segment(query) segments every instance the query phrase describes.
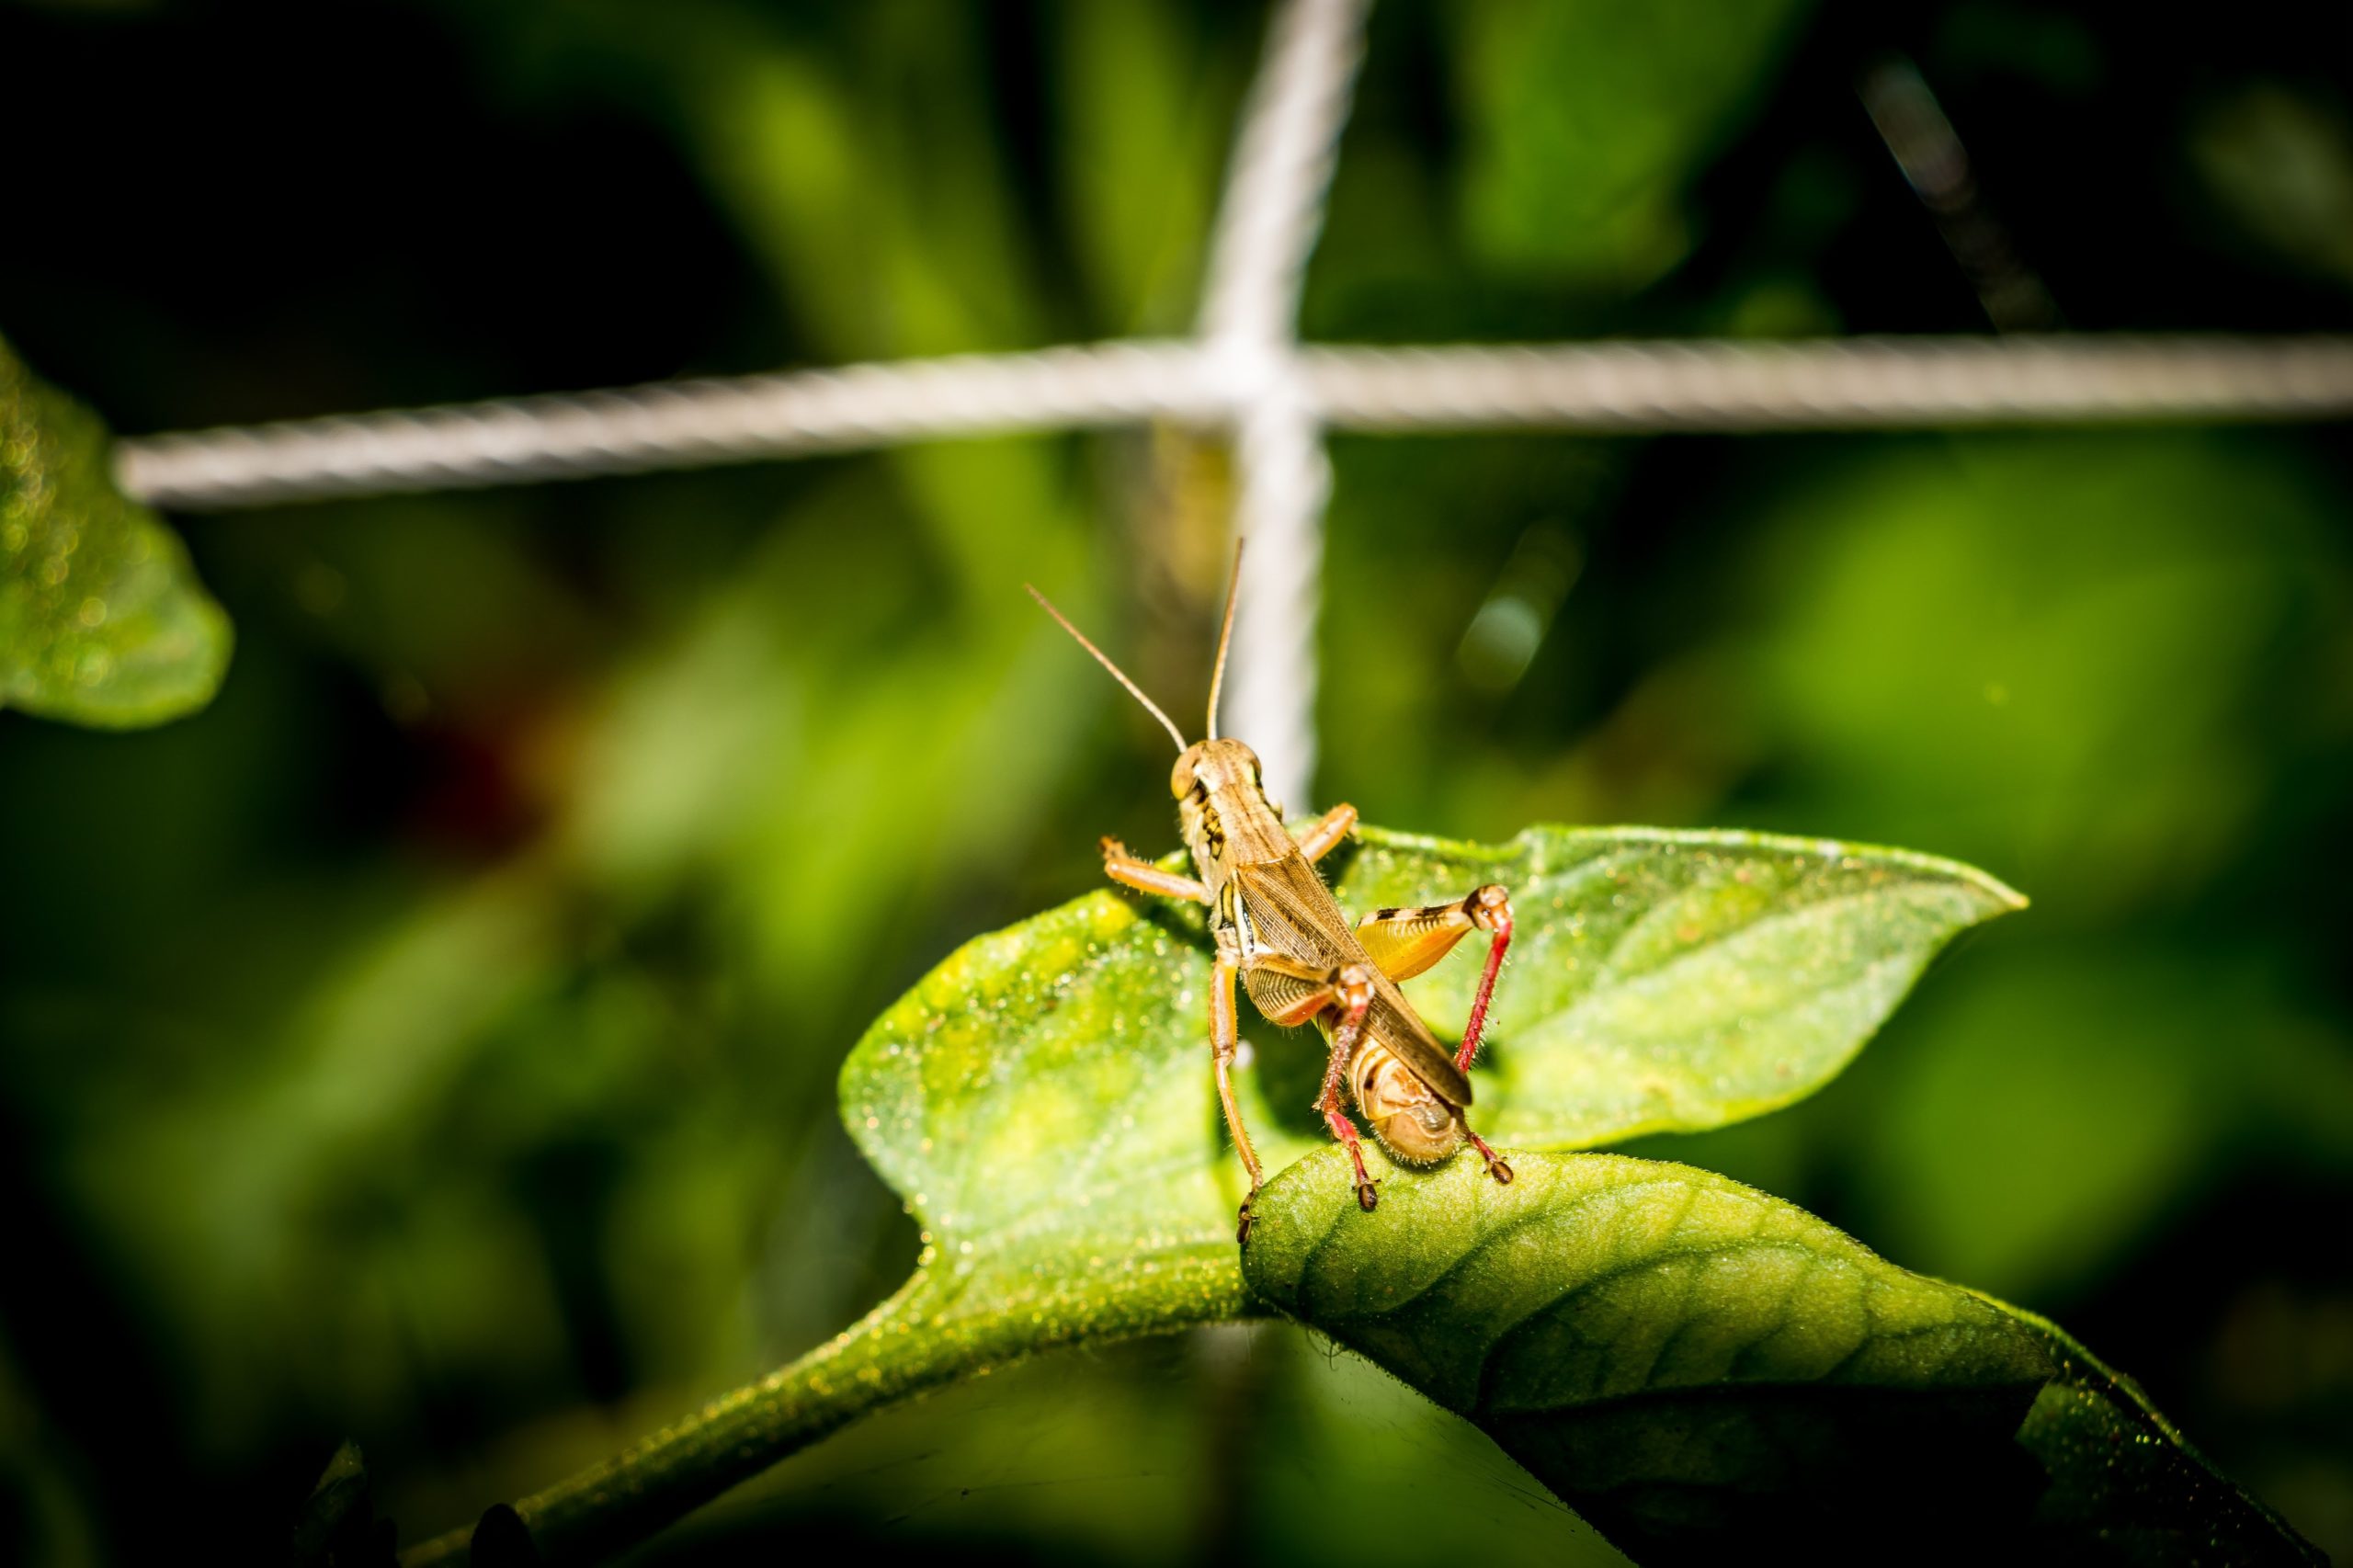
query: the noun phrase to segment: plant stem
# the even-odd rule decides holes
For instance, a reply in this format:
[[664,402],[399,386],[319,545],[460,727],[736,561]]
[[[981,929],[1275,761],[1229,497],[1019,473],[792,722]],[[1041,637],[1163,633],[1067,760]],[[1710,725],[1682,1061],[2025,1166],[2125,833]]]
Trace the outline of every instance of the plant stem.
[[[1060,1346],[1131,1337],[1252,1314],[1230,1247],[1185,1246],[1140,1268],[1041,1282],[994,1271],[955,1278],[924,1268],[859,1323],[797,1360],[648,1437],[627,1451],[515,1504],[545,1565],[595,1562],[625,1551],[731,1488],[862,1415],[921,1392]],[[402,1555],[403,1568],[463,1563],[469,1559],[470,1527],[423,1541]]]

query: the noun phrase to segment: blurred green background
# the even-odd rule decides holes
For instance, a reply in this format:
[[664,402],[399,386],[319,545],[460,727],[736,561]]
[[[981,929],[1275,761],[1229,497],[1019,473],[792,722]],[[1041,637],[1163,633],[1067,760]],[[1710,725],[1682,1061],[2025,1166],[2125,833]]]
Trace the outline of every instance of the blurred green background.
[[[226,689],[195,720],[121,736],[0,715],[0,1558],[59,1565],[272,1551],[336,1439],[357,1437],[411,1540],[591,1460],[845,1326],[910,1267],[913,1230],[835,1125],[832,1075],[865,1020],[958,942],[1097,885],[1096,835],[1171,847],[1163,738],[1019,593],[1038,580],[1179,713],[1199,708],[1223,550],[1223,462],[1197,437],[1158,432],[956,444],[684,474],[188,517],[183,530],[241,638]],[[1941,965],[1854,1070],[1812,1103],[1722,1134],[1644,1143],[1808,1205],[1893,1258],[2053,1314],[2143,1383],[2215,1460],[2336,1554],[2353,1554],[2353,1000],[2341,900],[2353,849],[2353,472],[2338,428],[2172,428],[1936,436],[1351,438],[1335,443],[1318,794],[1389,826],[1497,839],[1533,821],[1743,825],[1881,840],[1972,860],[2036,901]],[[31,365],[128,431],[1188,327],[1230,131],[1265,25],[1257,5],[413,0],[350,5],[0,3],[10,115],[0,324]],[[2353,51],[2341,11],[2263,2],[2171,23],[2140,6],[1384,3],[1304,308],[1310,336],[1370,341],[1985,330],[1978,300],[1857,101],[1858,78],[1892,52],[1915,62],[1967,141],[1985,199],[2074,329],[2353,328]],[[1472,1432],[1289,1330],[1257,1327],[1055,1358],[879,1418],[798,1459],[643,1555],[683,1563],[808,1550],[953,1549],[967,1560],[1289,1561],[1389,1538],[1505,1562],[1611,1560],[1609,1551]]]

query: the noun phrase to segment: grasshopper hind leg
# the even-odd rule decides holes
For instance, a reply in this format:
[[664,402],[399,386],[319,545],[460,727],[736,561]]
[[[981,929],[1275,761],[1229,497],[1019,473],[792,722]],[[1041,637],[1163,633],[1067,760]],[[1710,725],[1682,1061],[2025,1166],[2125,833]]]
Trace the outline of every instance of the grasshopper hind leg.
[[1334,971],[1326,983],[1341,1016],[1332,1033],[1330,1060],[1317,1104],[1330,1131],[1349,1154],[1356,1176],[1356,1194],[1361,1210],[1371,1213],[1378,1204],[1377,1186],[1369,1175],[1363,1157],[1360,1135],[1344,1108],[1342,1090],[1362,1034],[1364,1023],[1375,995],[1372,977],[1362,965],[1347,964]]
[[1356,1178],[1355,1190],[1360,1208],[1367,1212],[1372,1212],[1378,1206],[1377,1184],[1370,1176],[1363,1158],[1360,1135],[1335,1096],[1327,1096],[1321,1107],[1328,1128],[1347,1151],[1353,1164]]
[[[1425,971],[1448,954],[1461,938],[1476,929],[1489,933],[1492,939],[1455,1062],[1467,1074],[1482,1043],[1495,985],[1514,933],[1515,918],[1506,888],[1487,883],[1459,901],[1415,908],[1384,908],[1364,917],[1355,931],[1368,953],[1392,980],[1404,981]],[[1508,1185],[1515,1176],[1510,1165],[1458,1115],[1462,1134],[1484,1161],[1488,1173],[1500,1185]]]
[[1466,1024],[1456,1063],[1467,1074],[1482,1041],[1495,985],[1513,936],[1516,922],[1506,889],[1487,883],[1460,901],[1415,908],[1383,908],[1363,917],[1355,933],[1370,958],[1393,980],[1401,982],[1421,974],[1447,955],[1461,938],[1474,930],[1486,931],[1492,938],[1478,989]]
[[1498,1185],[1509,1185],[1514,1179],[1514,1169],[1488,1143],[1471,1129],[1465,1120],[1463,1124],[1464,1135],[1484,1161],[1488,1173]]
[[1281,955],[1260,952],[1251,961],[1253,995],[1264,1016],[1279,1027],[1293,1027],[1313,1021],[1328,1030],[1332,1051],[1323,1085],[1312,1104],[1323,1116],[1333,1137],[1347,1150],[1354,1168],[1356,1195],[1361,1208],[1369,1212],[1378,1206],[1377,1186],[1364,1164],[1360,1133],[1346,1111],[1343,1096],[1349,1069],[1364,1040],[1365,1026],[1376,995],[1375,976],[1370,966],[1352,962],[1324,971]]

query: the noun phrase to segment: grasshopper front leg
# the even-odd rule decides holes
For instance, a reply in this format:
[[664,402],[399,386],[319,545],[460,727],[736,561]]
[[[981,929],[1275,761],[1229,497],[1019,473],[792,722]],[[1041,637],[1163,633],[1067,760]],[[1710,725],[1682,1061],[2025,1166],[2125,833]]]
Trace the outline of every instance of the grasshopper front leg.
[[1107,836],[1099,840],[1106,875],[1123,885],[1160,896],[1208,904],[1213,901],[1207,888],[1197,880],[1165,870],[1131,854],[1121,842]]
[[1261,1165],[1252,1145],[1233,1092],[1231,1072],[1240,1043],[1233,986],[1242,963],[1231,939],[1222,937],[1214,962],[1211,996],[1211,1028],[1216,1085],[1222,1112],[1250,1179],[1249,1192],[1238,1209],[1237,1244],[1246,1244],[1252,1229],[1254,1201],[1264,1181]]
[[1358,821],[1358,812],[1351,804],[1342,803],[1332,808],[1295,839],[1301,852],[1310,863],[1317,862],[1347,838]]
[[[1233,1091],[1231,1073],[1240,1050],[1234,988],[1243,960],[1230,932],[1220,932],[1210,994],[1211,1033],[1216,1085],[1224,1119],[1250,1179],[1249,1192],[1237,1211],[1237,1243],[1246,1244],[1251,1230],[1254,1200],[1264,1180],[1263,1170],[1251,1142]],[[1207,888],[1197,881],[1162,869],[1131,854],[1115,839],[1101,839],[1106,872],[1112,880],[1142,892],[1208,904],[1214,902]]]

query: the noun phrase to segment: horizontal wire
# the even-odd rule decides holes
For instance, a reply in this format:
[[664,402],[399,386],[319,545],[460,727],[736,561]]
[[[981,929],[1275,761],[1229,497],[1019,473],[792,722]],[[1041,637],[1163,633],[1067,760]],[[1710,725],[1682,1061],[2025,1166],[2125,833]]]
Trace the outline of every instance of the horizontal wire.
[[2168,419],[2318,419],[2353,413],[2353,337],[2108,336],[2022,335],[1995,338],[1862,337],[1813,342],[1627,342],[1566,346],[1372,349],[1305,347],[1302,371],[1321,416],[1333,426],[1372,431],[1460,430],[1514,426],[1637,431],[1828,429]]
[[[117,478],[129,494],[181,509],[228,508],[323,497],[479,486],[675,468],[938,438],[1167,421],[1231,425],[1257,392],[1201,343],[1132,341],[609,390],[127,438],[116,444]],[[2122,337],[2058,335],[1991,338],[1866,338],[1808,342],[1609,342],[1554,347],[1299,347],[1293,366],[1312,415],[1336,428],[1393,433],[1517,427],[1609,431],[1847,429],[2163,419],[2321,419],[2353,414],[2353,338]]]
[[1155,419],[1218,421],[1232,397],[1209,386],[1203,357],[1192,343],[1121,342],[1005,355],[977,355],[737,378],[699,380],[127,438],[116,443],[116,479],[127,494],[160,505],[198,510],[337,496],[494,485],[713,464],[812,451],[853,449],[921,439],[1129,424]]

